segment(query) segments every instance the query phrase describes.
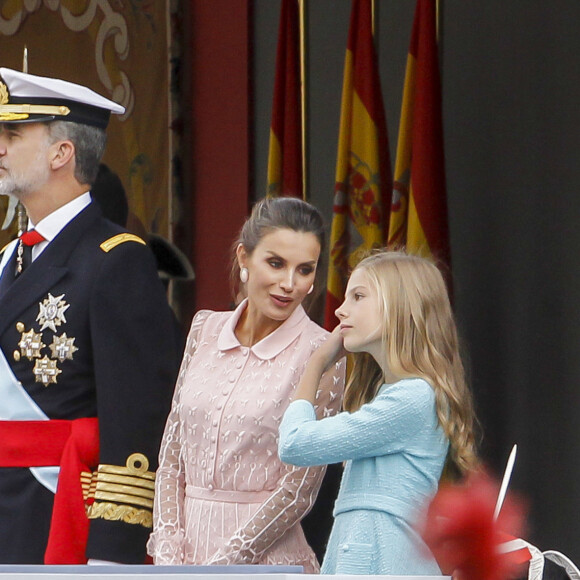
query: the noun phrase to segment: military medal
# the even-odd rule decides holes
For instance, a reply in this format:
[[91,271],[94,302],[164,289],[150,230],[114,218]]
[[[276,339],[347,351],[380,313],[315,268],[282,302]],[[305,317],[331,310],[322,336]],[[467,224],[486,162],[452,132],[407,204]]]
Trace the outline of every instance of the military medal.
[[53,342],[50,346],[52,354],[52,358],[58,359],[61,363],[68,359],[73,360],[73,354],[79,349],[74,345],[75,337],[68,338],[65,332],[59,337],[53,335]]
[[52,383],[57,383],[57,377],[62,372],[57,366],[57,361],[49,359],[46,355],[41,359],[37,359],[34,366],[33,371],[37,382],[39,382],[47,386]]
[[56,332],[56,327],[61,325],[64,321],[66,324],[65,311],[71,306],[61,299],[65,296],[65,294],[55,297],[50,293],[48,293],[48,297],[41,303],[39,303],[40,310],[36,319],[41,325],[41,331],[47,328],[51,329],[54,332]]
[[35,333],[33,328],[29,332],[22,332],[21,339],[18,344],[21,352],[21,356],[27,357],[31,360],[41,357],[40,351],[46,346],[42,341],[42,333]]

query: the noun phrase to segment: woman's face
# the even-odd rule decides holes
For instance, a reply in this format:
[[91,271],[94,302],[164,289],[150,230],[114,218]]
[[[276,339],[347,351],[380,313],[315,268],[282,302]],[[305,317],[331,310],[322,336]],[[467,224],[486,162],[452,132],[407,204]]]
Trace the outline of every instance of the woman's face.
[[260,241],[250,256],[240,244],[237,253],[240,266],[248,269],[247,293],[249,308],[268,319],[281,322],[285,321],[303,301],[314,282],[316,268],[320,253],[320,244],[315,234],[308,232],[297,232],[290,229],[276,229],[265,235]]
[[381,364],[382,342],[382,324],[383,316],[379,307],[378,295],[374,286],[363,268],[359,268],[354,270],[348,282],[343,303],[335,312],[340,321],[340,333],[343,339],[345,349],[351,352],[366,352],[370,354]]

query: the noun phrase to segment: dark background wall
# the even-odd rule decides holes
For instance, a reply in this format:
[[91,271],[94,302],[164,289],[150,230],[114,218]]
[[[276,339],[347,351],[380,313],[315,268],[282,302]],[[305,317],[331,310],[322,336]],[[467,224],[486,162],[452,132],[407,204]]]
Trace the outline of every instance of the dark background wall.
[[[543,549],[558,549],[580,562],[580,486],[579,482],[580,430],[576,417],[580,407],[580,3],[576,0],[490,0],[482,1],[442,0],[441,53],[447,181],[456,311],[468,358],[472,385],[483,430],[482,455],[491,468],[500,475],[513,443],[519,447],[512,485],[528,499],[530,510],[528,538]],[[348,0],[307,0],[308,49],[309,196],[330,222],[343,66],[350,5]],[[254,197],[265,193],[267,152],[279,2],[256,0],[254,4]],[[392,155],[394,161],[406,56],[415,3],[411,0],[378,0],[377,39]]]

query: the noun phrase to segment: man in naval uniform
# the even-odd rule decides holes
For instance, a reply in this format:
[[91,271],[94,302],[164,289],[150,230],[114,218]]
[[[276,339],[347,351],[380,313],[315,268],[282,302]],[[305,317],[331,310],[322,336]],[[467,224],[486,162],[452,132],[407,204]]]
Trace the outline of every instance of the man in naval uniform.
[[28,211],[28,232],[5,248],[0,258],[0,564],[145,563],[145,544],[151,528],[152,501],[158,449],[180,360],[178,332],[151,253],[143,241],[104,218],[89,194],[105,145],[105,130],[111,113],[123,114],[124,108],[86,88],[61,80],[39,77],[0,67],[0,193],[15,196]]

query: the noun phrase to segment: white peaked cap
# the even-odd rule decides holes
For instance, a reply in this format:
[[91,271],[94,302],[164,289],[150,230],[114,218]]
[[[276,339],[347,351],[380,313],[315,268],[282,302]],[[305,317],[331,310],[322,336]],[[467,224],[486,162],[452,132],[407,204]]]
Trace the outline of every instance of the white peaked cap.
[[111,113],[120,114],[126,112],[124,107],[100,95],[89,88],[63,80],[32,75],[7,68],[0,68],[0,111],[0,122],[6,123],[62,120],[86,124],[106,128]]

